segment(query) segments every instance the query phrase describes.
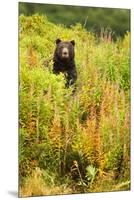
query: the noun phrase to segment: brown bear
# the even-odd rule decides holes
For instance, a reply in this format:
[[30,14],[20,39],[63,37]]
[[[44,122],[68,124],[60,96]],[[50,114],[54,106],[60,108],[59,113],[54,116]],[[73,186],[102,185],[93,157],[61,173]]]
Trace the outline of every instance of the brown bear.
[[75,42],[74,40],[70,41],[62,41],[59,39],[57,39],[56,42],[56,46],[53,59],[54,64],[53,65],[53,71],[55,74],[59,74],[60,72],[64,73],[66,80],[66,87],[68,87],[73,84],[74,84],[77,79],[77,73],[76,69],[75,60],[74,61],[75,54],[74,50]]

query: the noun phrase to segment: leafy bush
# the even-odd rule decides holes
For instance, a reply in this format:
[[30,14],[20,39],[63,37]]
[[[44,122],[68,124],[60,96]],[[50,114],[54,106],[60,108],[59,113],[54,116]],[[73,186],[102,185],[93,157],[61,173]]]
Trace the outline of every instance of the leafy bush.
[[[19,53],[20,60],[19,73],[19,122],[20,126],[19,137],[19,159],[20,185],[21,189],[20,196],[51,194],[76,193],[81,192],[104,191],[104,185],[106,179],[111,188],[106,188],[105,191],[112,190],[122,181],[129,181],[130,177],[130,100],[130,45],[130,35],[128,32],[123,40],[118,40],[116,43],[107,37],[95,38],[93,34],[87,31],[79,24],[73,26],[69,29],[61,25],[56,25],[48,21],[47,17],[36,15],[28,17],[20,16]],[[75,39],[76,43],[76,62],[78,74],[78,79],[76,85],[76,92],[72,94],[73,88],[65,89],[65,80],[63,74],[58,75],[52,74],[52,59],[55,46],[55,40],[58,38],[69,40]],[[73,178],[71,169],[75,160],[78,164],[78,174],[75,175],[76,179]],[[34,189],[36,186],[31,183],[36,179],[37,191],[33,194]],[[116,181],[110,180],[111,172]],[[79,188],[78,178],[82,184]],[[57,189],[52,191],[51,185]],[[89,181],[89,188],[85,183]],[[40,175],[36,176],[38,170]],[[98,184],[101,178],[101,185]],[[43,186],[39,189],[40,183]],[[130,188],[127,185],[126,189]]]

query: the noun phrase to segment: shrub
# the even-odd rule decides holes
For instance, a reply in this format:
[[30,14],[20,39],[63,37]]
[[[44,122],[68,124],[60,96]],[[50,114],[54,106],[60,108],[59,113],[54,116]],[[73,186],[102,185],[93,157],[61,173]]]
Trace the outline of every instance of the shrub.
[[[27,17],[20,16],[19,54],[20,59],[19,74],[19,124],[20,129],[19,134],[19,166],[20,178],[21,196],[36,195],[70,193],[114,190],[113,182],[117,186],[120,181],[129,182],[130,176],[130,100],[130,49],[129,45],[130,39],[129,32],[124,39],[116,42],[104,38],[99,39],[94,37],[92,33],[88,32],[79,24],[70,28],[60,25],[56,25],[48,21],[47,17],[36,15]],[[76,92],[72,95],[73,88],[65,89],[65,82],[63,74],[55,76],[52,72],[52,59],[56,37],[65,40],[70,40],[75,39],[76,45],[76,63],[78,74],[78,79],[76,85]],[[72,179],[71,170],[74,160],[78,163],[79,169],[78,179],[81,174],[81,187],[79,187],[79,181]],[[87,188],[87,178],[92,184]],[[38,174],[37,169],[42,173],[38,176],[35,175]],[[109,187],[104,186],[106,180]],[[57,189],[52,191],[51,185]],[[110,178],[111,174],[116,180]],[[98,187],[98,185],[101,179],[101,183]],[[130,188],[127,185],[126,189]]]

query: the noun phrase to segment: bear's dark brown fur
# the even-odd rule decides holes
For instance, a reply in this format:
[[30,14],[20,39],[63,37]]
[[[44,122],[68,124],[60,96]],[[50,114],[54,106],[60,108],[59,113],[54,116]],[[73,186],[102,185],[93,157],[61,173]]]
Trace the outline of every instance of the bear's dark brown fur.
[[56,42],[56,46],[53,59],[54,64],[53,67],[53,71],[55,74],[59,74],[60,72],[64,73],[65,76],[67,81],[66,82],[66,87],[68,87],[73,84],[74,84],[77,78],[77,73],[75,63],[74,56],[75,58],[74,48],[75,44],[74,40],[70,41],[62,41],[59,39],[57,39]]

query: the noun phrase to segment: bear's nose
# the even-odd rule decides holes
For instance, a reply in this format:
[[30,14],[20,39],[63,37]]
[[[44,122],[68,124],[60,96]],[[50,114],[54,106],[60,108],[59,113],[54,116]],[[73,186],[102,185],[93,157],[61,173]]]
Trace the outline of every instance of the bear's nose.
[[63,52],[64,55],[68,55],[67,54],[66,50],[65,52]]

